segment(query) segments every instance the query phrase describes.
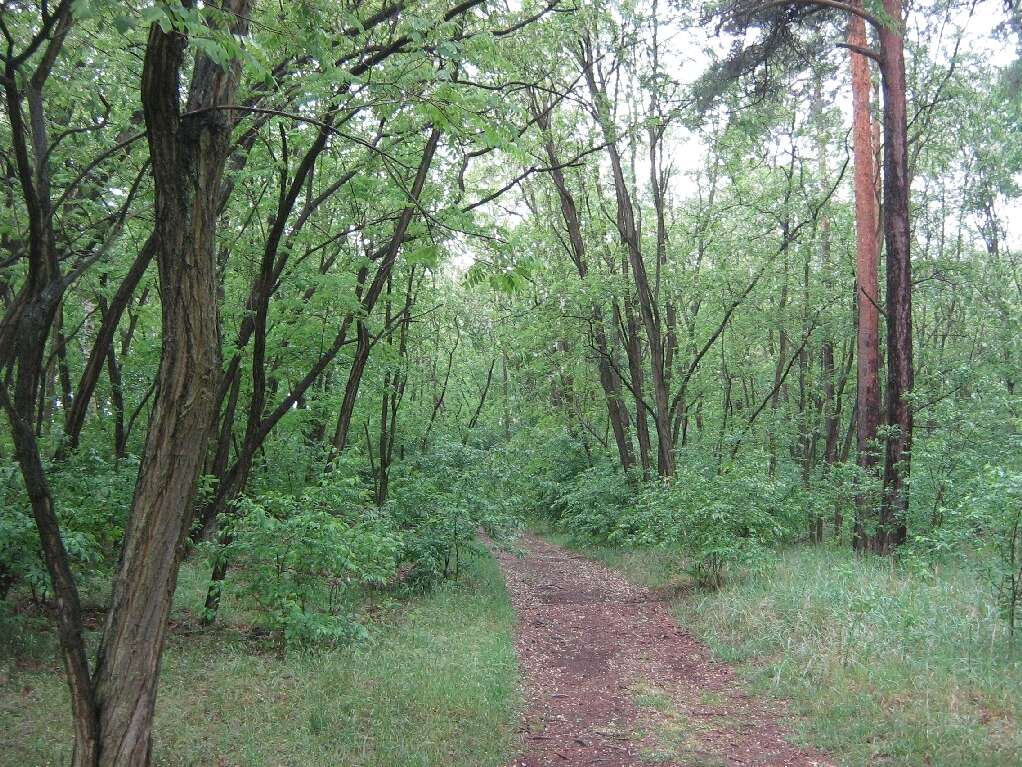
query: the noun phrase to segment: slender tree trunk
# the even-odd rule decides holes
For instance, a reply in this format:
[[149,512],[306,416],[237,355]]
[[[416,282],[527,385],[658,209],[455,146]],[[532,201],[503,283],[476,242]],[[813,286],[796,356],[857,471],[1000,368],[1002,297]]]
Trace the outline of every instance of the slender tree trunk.
[[913,424],[913,413],[908,397],[914,384],[912,325],[912,269],[910,253],[911,235],[909,213],[910,184],[907,128],[906,77],[903,34],[904,28],[901,0],[883,0],[890,25],[878,29],[882,62],[882,85],[884,104],[884,160],[883,201],[886,254],[887,382],[887,422],[893,430],[886,444],[884,467],[884,495],[879,535],[873,546],[876,551],[885,553],[906,541]]
[[480,396],[479,402],[468,424],[468,430],[474,429],[478,424],[479,418],[485,404],[492,380],[493,372],[497,361],[495,357],[489,368],[486,380]]
[[[39,537],[41,555],[48,571],[55,599],[56,626],[70,694],[74,738],[72,767],[95,767],[99,754],[99,725],[98,710],[86,652],[79,596],[36,436],[32,426],[42,386],[45,346],[56,319],[65,285],[56,252],[50,180],[50,147],[42,92],[72,24],[70,5],[63,2],[53,10],[52,25],[43,23],[37,41],[42,49],[36,68],[27,78],[18,68],[10,49],[5,59],[3,76],[4,106],[10,130],[10,156],[25,209],[28,228],[25,281],[18,293],[6,303],[6,310],[0,322],[0,368],[8,373],[0,383],[0,403],[8,418],[15,453]],[[28,101],[28,124],[22,105]],[[9,391],[9,381],[13,381],[13,396]]]
[[[620,463],[624,471],[628,472],[634,462],[629,431],[628,414],[622,398],[620,381],[611,364],[610,351],[602,308],[595,301],[592,306],[592,334],[597,357],[596,361],[600,383],[603,390]],[[570,247],[569,253],[580,279],[584,281],[588,274],[586,248],[576,201],[568,187],[550,130],[548,110],[541,108],[534,100],[533,109],[539,126],[544,132],[544,147],[551,166],[550,176],[557,191],[562,216],[568,235]]]
[[364,322],[358,321],[356,328],[357,340],[356,352],[353,358],[339,411],[332,444],[334,451],[338,453],[344,450],[347,444],[357,395],[370,351],[370,339],[367,327]]
[[782,389],[783,377],[788,356],[788,336],[784,326],[784,317],[787,305],[789,286],[789,274],[787,261],[785,260],[783,282],[778,300],[778,335],[779,339],[774,374],[773,392],[770,401],[770,407],[774,422],[769,426],[769,449],[768,476],[773,477],[776,472],[778,457],[778,449],[776,432],[778,428],[778,410],[782,395]]
[[[417,211],[417,205],[425,185],[441,134],[438,128],[432,126],[410,192],[409,204],[403,210],[390,240],[379,255],[380,264],[362,302],[364,313],[368,317],[389,279],[407,232],[408,227]],[[332,444],[335,451],[342,451],[347,442],[351,418],[367,360],[369,351],[368,335],[361,320],[358,325],[359,341],[355,359],[350,370]]]
[[[640,462],[643,480],[648,479],[652,468],[652,449],[647,417],[645,395],[645,379],[639,330],[631,300],[627,293],[628,288],[626,284],[623,315],[615,303],[615,310],[622,343],[625,348],[633,397],[635,404],[635,429],[639,446]],[[625,274],[627,279],[627,262],[624,262]]]
[[649,280],[641,249],[634,208],[619,152],[615,143],[616,137],[609,112],[605,85],[597,83],[596,64],[589,38],[584,38],[579,58],[592,99],[595,105],[601,129],[607,142],[607,150],[613,174],[617,212],[616,223],[621,240],[626,249],[637,296],[639,313],[645,332],[650,358],[650,379],[653,392],[654,418],[657,434],[657,463],[660,476],[667,478],[674,476],[674,465],[669,398],[665,365],[665,351],[659,311],[656,305],[654,292]]
[[[825,471],[828,479],[836,459],[840,411],[840,402],[835,393],[835,363],[833,334],[827,327],[820,351],[820,364],[822,380],[822,397],[820,403],[821,426],[824,445],[823,455]],[[831,224],[828,212],[824,209],[820,213],[818,228],[820,264],[826,296],[825,300],[829,301],[834,283],[831,259]],[[827,145],[821,124],[817,133],[818,160],[822,187],[826,190],[830,185],[830,171],[827,159]],[[815,83],[814,106],[817,119],[821,121],[824,107],[821,79]],[[821,514],[816,520],[815,541],[822,542],[824,535],[824,522]],[[834,514],[840,514],[836,504]]]
[[[867,473],[874,472],[877,461],[875,443],[881,420],[878,277],[879,245],[877,236],[879,221],[876,192],[876,168],[872,142],[872,119],[870,111],[871,80],[869,58],[853,52],[851,56],[853,115],[854,190],[856,230],[857,382],[857,429],[858,465]],[[858,550],[864,550],[868,544],[867,526],[877,521],[869,519],[868,495],[859,495],[852,545]],[[866,46],[865,23],[862,18],[852,15],[850,22],[848,40],[851,45]]]
[[135,290],[142,279],[157,249],[157,243],[151,236],[143,246],[118,288],[104,313],[70,407],[66,411],[64,437],[57,452],[58,460],[62,459],[78,447],[89,403],[108,356],[107,350],[112,346],[117,326]]
[[114,422],[114,451],[116,458],[120,459],[126,457],[126,446],[125,415],[123,389],[120,366],[117,360],[114,346],[110,345],[107,350],[107,370],[111,392],[111,404]]
[[611,363],[611,350],[608,342],[602,309],[594,304],[593,311],[593,337],[599,359],[597,364],[601,386],[604,392],[608,411],[608,416],[618,453],[619,461],[623,470],[627,473],[635,463],[632,450],[628,412],[624,402],[620,379]]
[[[379,460],[376,485],[376,501],[378,506],[382,506],[387,500],[389,489],[389,470],[393,460],[394,445],[397,437],[397,416],[404,395],[408,377],[407,366],[407,343],[411,318],[411,313],[415,299],[415,265],[409,271],[401,322],[399,327],[397,357],[401,366],[397,371],[389,372],[385,375],[380,417]],[[387,326],[390,326],[390,303],[388,299]]]

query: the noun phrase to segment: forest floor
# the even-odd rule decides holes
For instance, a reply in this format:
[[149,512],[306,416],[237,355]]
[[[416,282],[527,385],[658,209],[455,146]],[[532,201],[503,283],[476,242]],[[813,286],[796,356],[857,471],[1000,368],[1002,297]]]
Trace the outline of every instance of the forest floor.
[[[197,620],[209,579],[204,561],[187,561],[181,571],[156,708],[154,766],[164,767],[502,767],[513,753],[519,700],[512,638],[514,617],[497,564],[489,555],[465,560],[459,581],[449,581],[426,593],[387,599],[374,613],[369,640],[340,647],[297,648],[282,659],[270,639],[252,637],[253,616],[228,594],[217,626],[202,630]],[[69,764],[71,738],[68,696],[50,621],[41,615],[37,621],[23,622],[18,637],[4,632],[9,624],[0,623],[0,767],[46,767]],[[102,603],[104,596],[86,592],[85,604]]]
[[586,541],[538,522],[532,526],[547,539],[610,568],[633,584],[663,597],[677,622],[711,650],[714,658],[732,666],[744,687],[763,700],[783,700],[794,742],[813,744],[841,767],[1003,767],[1022,764],[1022,647],[1012,647],[987,584],[970,571],[947,563],[921,568],[910,560],[895,568],[890,560],[858,558],[847,545],[790,546],[777,550],[753,573],[736,574],[719,590],[698,589],[688,574],[689,559],[678,548],[613,546]]
[[655,764],[694,767],[729,767],[736,765],[811,767],[831,764],[823,753],[792,746],[784,720],[789,716],[781,703],[751,697],[728,665],[712,660],[710,650],[676,625],[667,602],[657,592],[628,583],[624,577],[600,564],[528,533],[518,542],[525,556],[500,551],[498,556],[518,619],[516,642],[526,701],[523,728],[525,752],[513,762],[513,767],[581,766],[624,767]]

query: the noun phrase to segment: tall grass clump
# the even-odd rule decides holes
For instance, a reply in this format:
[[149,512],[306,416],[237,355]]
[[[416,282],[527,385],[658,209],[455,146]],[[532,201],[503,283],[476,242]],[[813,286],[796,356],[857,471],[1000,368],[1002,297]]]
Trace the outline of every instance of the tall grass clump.
[[739,664],[758,690],[793,700],[803,736],[832,752],[844,766],[868,765],[1002,767],[1022,762],[1022,657],[1008,642],[1006,626],[986,585],[965,569],[904,569],[887,560],[861,560],[848,552],[821,547],[789,549],[757,577],[729,583],[714,593],[701,592],[676,603],[679,620],[706,640],[721,658]]

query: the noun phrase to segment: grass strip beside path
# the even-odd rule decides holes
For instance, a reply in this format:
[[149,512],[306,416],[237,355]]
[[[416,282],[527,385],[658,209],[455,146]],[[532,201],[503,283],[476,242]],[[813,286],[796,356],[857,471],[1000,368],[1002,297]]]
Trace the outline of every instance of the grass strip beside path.
[[1009,648],[1004,623],[998,616],[986,585],[960,569],[916,570],[893,568],[889,560],[857,558],[852,552],[827,546],[789,548],[762,571],[728,584],[714,593],[695,589],[683,573],[684,559],[678,552],[661,549],[643,550],[587,544],[561,534],[546,535],[618,570],[635,583],[655,589],[671,600],[678,623],[708,644],[718,658],[735,665],[755,693],[787,699],[798,718],[794,725],[798,737],[829,752],[844,767],[1005,767],[1022,764],[1022,650]]
[[[154,760],[160,766],[208,765],[248,767],[291,765],[314,767],[500,767],[511,756],[519,701],[516,664],[512,643],[514,616],[496,563],[488,553],[463,567],[463,577],[385,613],[385,625],[373,627],[370,641],[342,649],[291,652],[282,661],[268,648],[257,649],[232,626],[209,632],[172,632],[164,662],[157,708]],[[44,653],[35,658],[0,658],[0,766],[19,767],[66,764],[70,757],[70,718],[66,686],[55,656]],[[183,571],[177,602],[189,603],[201,597],[201,576]]]

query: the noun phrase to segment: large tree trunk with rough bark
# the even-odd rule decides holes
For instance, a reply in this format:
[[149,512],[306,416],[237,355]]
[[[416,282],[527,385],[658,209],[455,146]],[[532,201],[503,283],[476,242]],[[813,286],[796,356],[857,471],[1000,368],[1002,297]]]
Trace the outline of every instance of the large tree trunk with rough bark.
[[[197,57],[185,113],[180,110],[179,81],[187,40],[181,33],[151,26],[142,75],[142,99],[154,179],[156,256],[161,291],[163,334],[158,387],[124,540],[95,676],[95,694],[99,720],[98,764],[102,767],[143,766],[150,763],[152,723],[166,626],[210,426],[214,419],[214,397],[220,364],[215,236],[218,197],[233,124],[232,112],[221,108],[234,102],[238,78],[237,64],[224,69],[202,54]],[[229,0],[223,7],[234,20],[235,34],[246,33],[250,0]]]

